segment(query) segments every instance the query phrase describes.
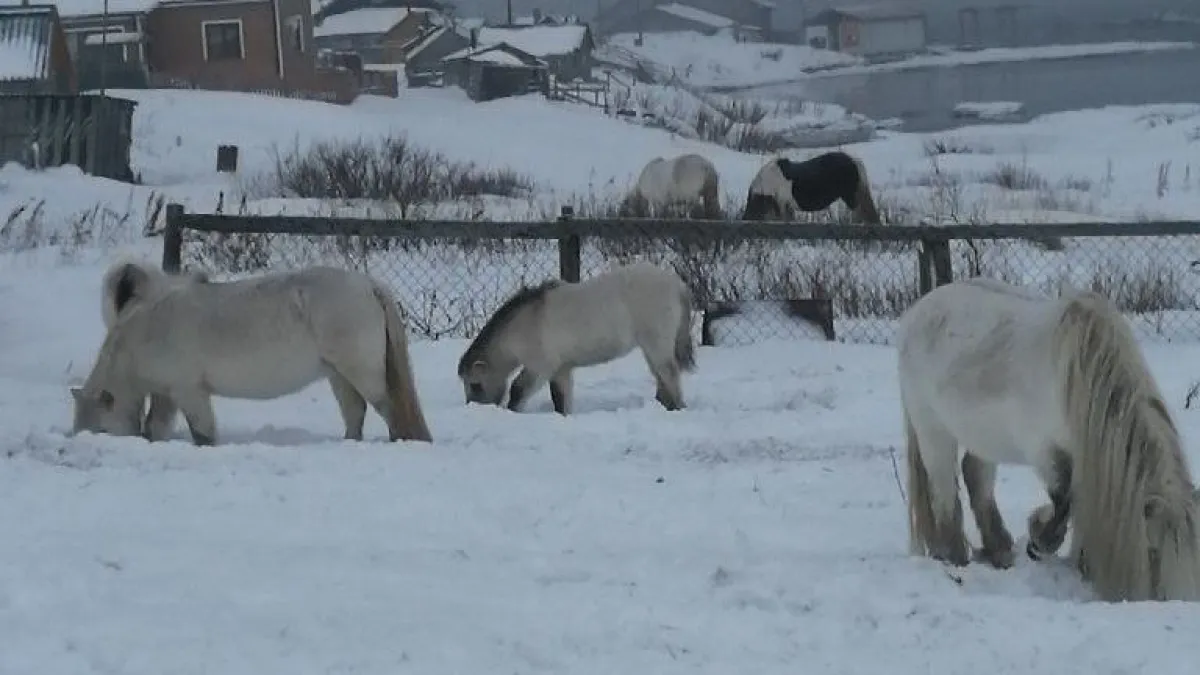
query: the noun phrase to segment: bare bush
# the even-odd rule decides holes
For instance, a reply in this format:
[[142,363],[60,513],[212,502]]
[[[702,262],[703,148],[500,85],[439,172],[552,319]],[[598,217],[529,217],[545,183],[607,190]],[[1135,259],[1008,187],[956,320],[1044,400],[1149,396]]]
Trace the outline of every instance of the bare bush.
[[295,149],[285,155],[277,153],[271,180],[280,196],[326,199],[365,199],[389,201],[397,206],[402,218],[410,218],[414,206],[434,204],[444,200],[489,195],[504,197],[527,197],[533,187],[532,180],[510,169],[481,169],[475,165],[452,162],[440,154],[413,145],[403,136],[387,136],[374,143],[363,140],[319,143],[304,151]]
[[992,184],[1008,190],[1034,190],[1045,189],[1048,185],[1048,181],[1042,176],[1031,169],[1023,163],[1019,164],[1005,162],[1000,164],[993,170],[984,174],[981,178],[983,182]]
[[924,152],[927,157],[933,157],[942,155],[965,154],[993,154],[994,150],[989,146],[982,144],[974,144],[960,138],[952,136],[929,138],[924,145]]

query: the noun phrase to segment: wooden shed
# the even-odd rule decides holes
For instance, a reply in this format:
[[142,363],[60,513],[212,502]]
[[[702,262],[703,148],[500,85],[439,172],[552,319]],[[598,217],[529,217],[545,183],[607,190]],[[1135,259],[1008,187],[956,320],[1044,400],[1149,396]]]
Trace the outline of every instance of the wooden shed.
[[477,49],[468,48],[448,55],[443,60],[445,68],[445,83],[458,86],[465,90],[470,98],[476,102],[535,92],[544,92],[547,85],[547,64],[537,57],[504,43],[500,43]]
[[132,117],[136,103],[130,100],[101,95],[0,94],[0,163],[15,161],[31,168],[41,168],[72,164],[91,175],[124,181],[132,181],[130,156]]

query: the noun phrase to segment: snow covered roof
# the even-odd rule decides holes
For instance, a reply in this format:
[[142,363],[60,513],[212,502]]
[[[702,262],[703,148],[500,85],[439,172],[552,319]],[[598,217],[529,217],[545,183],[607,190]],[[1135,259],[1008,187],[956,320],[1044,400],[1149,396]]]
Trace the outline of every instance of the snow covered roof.
[[51,63],[49,59],[53,11],[47,7],[16,6],[0,8],[0,81],[40,80],[49,76]]
[[99,32],[88,34],[84,41],[85,45],[92,46],[98,46],[106,44],[127,44],[140,42],[143,38],[142,32],[133,31],[129,32],[113,30],[105,32],[106,34]]
[[654,8],[658,11],[714,28],[718,29],[732,27],[735,23],[732,19],[710,12],[675,2],[661,5]]
[[541,60],[528,54],[529,59],[523,59],[515,52],[523,51],[505,43],[501,43],[475,49],[469,48],[462,49],[443,57],[442,61],[450,61],[466,59],[470,61],[517,67],[537,67],[545,65]]
[[[60,16],[65,17],[73,17],[97,15],[105,14],[105,5],[104,0],[54,0],[53,4],[57,6]],[[148,12],[158,4],[158,0],[109,0],[107,13],[111,15],[120,14],[138,14]]]
[[539,25],[522,28],[506,28],[484,27],[479,30],[478,40],[480,44],[496,44],[502,42],[537,57],[558,56],[571,53],[579,49],[584,44],[587,28],[583,25]]
[[386,7],[358,9],[325,17],[320,25],[314,26],[313,31],[314,36],[319,37],[364,34],[382,34],[392,29],[411,13],[418,14],[426,14],[434,11],[424,8]]

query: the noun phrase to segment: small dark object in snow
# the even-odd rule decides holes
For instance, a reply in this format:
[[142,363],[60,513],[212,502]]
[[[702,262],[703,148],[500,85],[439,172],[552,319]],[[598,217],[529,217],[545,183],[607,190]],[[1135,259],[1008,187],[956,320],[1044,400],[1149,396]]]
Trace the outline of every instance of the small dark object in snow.
[[655,482],[659,484],[665,483],[665,479],[664,478],[660,476],[661,477],[656,478]]

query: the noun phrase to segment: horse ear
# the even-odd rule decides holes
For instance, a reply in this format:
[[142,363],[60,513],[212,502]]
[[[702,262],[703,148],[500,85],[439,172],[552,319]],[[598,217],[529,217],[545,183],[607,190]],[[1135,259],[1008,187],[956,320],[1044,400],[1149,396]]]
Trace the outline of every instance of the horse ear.
[[102,390],[97,397],[98,402],[107,410],[111,410],[115,402],[112,393],[106,390]]
[[71,387],[70,392],[74,400],[78,401],[82,400],[83,396],[83,391],[81,387]]

